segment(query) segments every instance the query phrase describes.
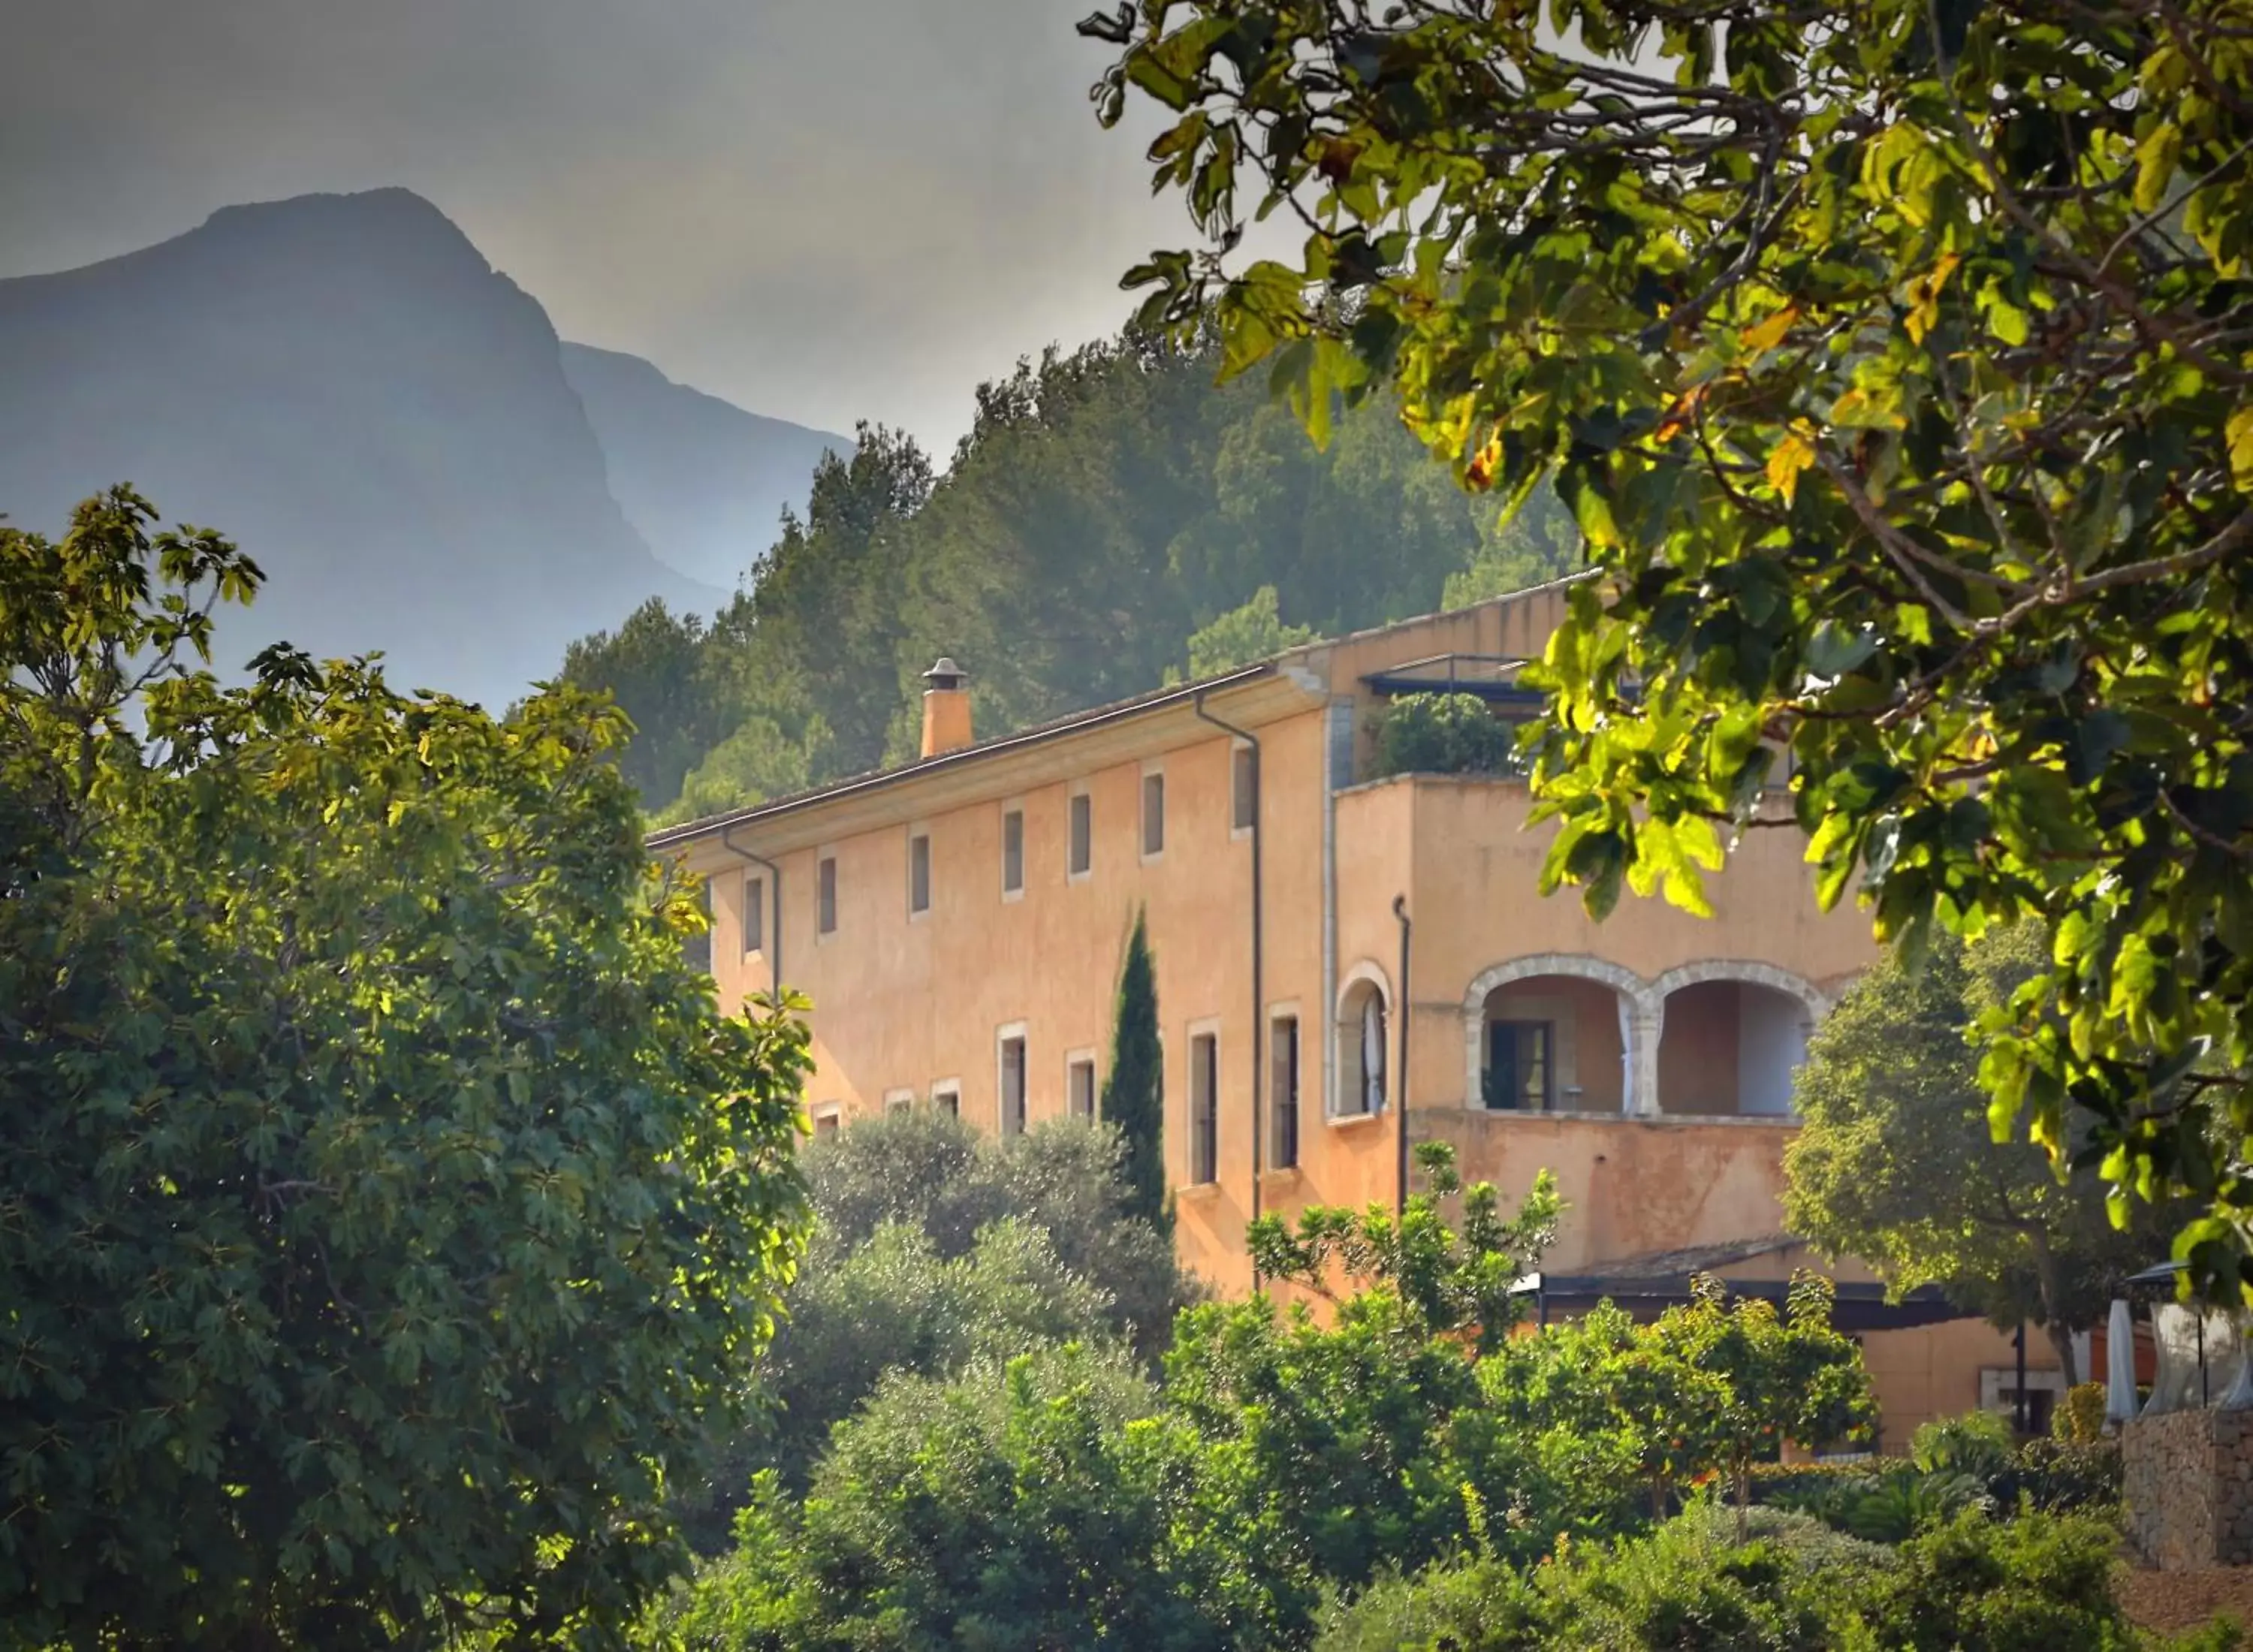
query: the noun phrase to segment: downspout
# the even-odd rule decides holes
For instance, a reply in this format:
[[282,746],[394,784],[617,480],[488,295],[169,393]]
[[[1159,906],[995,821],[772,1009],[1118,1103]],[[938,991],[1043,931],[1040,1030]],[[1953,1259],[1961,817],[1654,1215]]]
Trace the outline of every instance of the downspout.
[[[1266,1037],[1263,966],[1264,904],[1261,748],[1258,736],[1217,717],[1205,709],[1203,691],[1199,691],[1191,702],[1196,716],[1246,744],[1251,755],[1252,833],[1251,972],[1252,1015],[1249,1030],[1252,1055],[1252,1167],[1251,1215],[1255,1223],[1261,1216],[1264,1127],[1262,1084]],[[1255,1259],[1252,1283],[1256,1293],[1260,1281]]]
[[1339,761],[1341,702],[1334,699],[1325,705],[1323,723],[1322,873],[1322,997],[1320,1012],[1323,1119],[1326,1124],[1336,1117],[1339,1100],[1339,1054],[1337,928],[1336,795],[1345,783]]
[[723,826],[717,835],[722,847],[767,871],[771,876],[774,892],[772,906],[772,939],[769,951],[771,995],[778,1001],[783,991],[783,882],[782,869],[778,864],[733,843],[729,834],[729,827]]
[[1396,1110],[1397,1178],[1396,1215],[1404,1215],[1408,1191],[1410,1156],[1408,1122],[1408,1069],[1411,1021],[1410,970],[1412,924],[1407,912],[1406,896],[1397,894],[1392,907],[1400,931],[1399,1004],[1399,1059],[1394,1087],[1394,1105]]

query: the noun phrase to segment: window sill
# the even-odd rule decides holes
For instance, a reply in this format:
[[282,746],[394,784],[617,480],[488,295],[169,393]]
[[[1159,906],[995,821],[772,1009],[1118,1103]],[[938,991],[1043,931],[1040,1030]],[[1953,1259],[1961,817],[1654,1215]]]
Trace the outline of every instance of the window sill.
[[1259,1180],[1263,1189],[1289,1190],[1300,1187],[1305,1180],[1302,1168],[1295,1166],[1264,1170]]
[[1220,1192],[1220,1185],[1217,1181],[1185,1183],[1175,1188],[1176,1200],[1196,1203],[1206,1202],[1217,1198]]
[[1350,1129],[1380,1122],[1389,1116],[1386,1112],[1380,1111],[1328,1115],[1325,1121],[1328,1127],[1334,1129]]
[[1012,904],[1020,903],[1023,900],[1025,890],[1021,887],[1014,889],[1002,889],[1001,899],[1003,904]]

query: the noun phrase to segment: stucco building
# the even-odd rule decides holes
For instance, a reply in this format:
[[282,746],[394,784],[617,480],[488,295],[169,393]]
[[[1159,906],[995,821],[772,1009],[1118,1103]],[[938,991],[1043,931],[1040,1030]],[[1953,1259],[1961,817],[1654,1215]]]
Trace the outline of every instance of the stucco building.
[[[1781,1233],[1782,1152],[1792,1131],[1791,1081],[1812,1028],[1873,953],[1865,915],[1817,910],[1795,831],[1751,832],[1710,884],[1712,919],[1629,897],[1600,924],[1571,896],[1537,894],[1546,833],[1526,830],[1527,788],[1511,777],[1375,774],[1375,722],[1389,698],[1449,686],[1478,694],[1505,717],[1534,703],[1512,680],[1560,617],[1563,589],[1552,586],[1306,648],[1216,677],[979,743],[963,673],[943,660],[925,699],[924,755],[918,762],[655,835],[711,882],[713,969],[724,1002],[782,982],[809,997],[815,1070],[807,1096],[817,1130],[887,1108],[941,1106],[1001,1132],[1093,1107],[1104,1077],[1118,968],[1136,912],[1147,914],[1164,1039],[1167,1155],[1184,1261],[1224,1291],[1249,1286],[1244,1228],[1256,1213],[1397,1197],[1404,1102],[1407,1137],[1454,1142],[1463,1172],[1517,1196],[1545,1166],[1571,1206],[1545,1271],[1557,1312],[1601,1293],[1660,1305],[1699,1266],[1757,1287],[1811,1258]],[[1923,1417],[1969,1410],[2012,1363],[2006,1339],[1920,1304],[1887,1308],[1866,1275],[1847,1268],[1842,1312],[1863,1334],[1894,1446]]]

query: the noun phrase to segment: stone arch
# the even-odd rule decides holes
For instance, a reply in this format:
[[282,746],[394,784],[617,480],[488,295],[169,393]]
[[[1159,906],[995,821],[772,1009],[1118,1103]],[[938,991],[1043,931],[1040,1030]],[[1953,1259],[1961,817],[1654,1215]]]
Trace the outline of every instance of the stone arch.
[[1714,980],[1734,980],[1766,986],[1797,999],[1817,1021],[1827,1015],[1832,1007],[1831,998],[1811,981],[1791,972],[1761,961],[1721,959],[1696,961],[1666,972],[1650,983],[1650,990],[1662,1009],[1665,997],[1684,986]]
[[1612,988],[1624,1001],[1629,1023],[1622,1041],[1628,1052],[1622,1082],[1629,1112],[1655,1105],[1655,1096],[1645,1105],[1636,1094],[1640,1085],[1640,1068],[1633,1053],[1642,1042],[1641,1029],[1652,1013],[1651,985],[1622,965],[1589,954],[1544,953],[1527,955],[1488,967],[1474,977],[1465,993],[1462,1010],[1465,1048],[1465,1106],[1478,1106],[1485,1056],[1485,1016],[1488,1000],[1495,991],[1521,980],[1545,976],[1565,976],[1596,981]]
[[[1804,1056],[1804,1042],[1832,1007],[1832,999],[1810,979],[1770,963],[1747,959],[1704,959],[1681,965],[1660,974],[1650,983],[1650,1098],[1655,1112],[1661,1102],[1658,1052],[1666,1035],[1669,999],[1684,989],[1713,982],[1735,983],[1761,988],[1798,1005],[1803,1015],[1796,1034],[1771,1021],[1785,1048],[1771,1051],[1774,1061],[1784,1064],[1769,1068],[1771,1074],[1792,1070]],[[1748,1093],[1742,1086],[1754,1083],[1740,1070],[1740,1106],[1748,1112],[1788,1116],[1788,1105],[1752,1105],[1741,1098]],[[1796,1036],[1797,1048],[1796,1056],[1789,1046]],[[1775,1080],[1768,1088],[1788,1081]]]
[[1350,995],[1350,990],[1357,983],[1366,982],[1373,985],[1389,1009],[1392,1004],[1392,995],[1388,975],[1383,965],[1371,958],[1364,958],[1345,970],[1339,978],[1337,1002],[1333,1011],[1343,1007]]

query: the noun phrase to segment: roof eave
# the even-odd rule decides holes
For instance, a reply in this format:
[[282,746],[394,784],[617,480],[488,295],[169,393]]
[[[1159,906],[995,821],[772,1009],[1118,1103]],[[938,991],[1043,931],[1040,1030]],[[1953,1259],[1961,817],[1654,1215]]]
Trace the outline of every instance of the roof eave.
[[1105,707],[929,758],[841,781],[822,788],[663,829],[646,837],[647,847],[655,853],[681,848],[706,838],[742,827],[768,823],[871,793],[1170,709],[1266,678],[1285,673],[1283,659],[1264,660],[1194,682]]

